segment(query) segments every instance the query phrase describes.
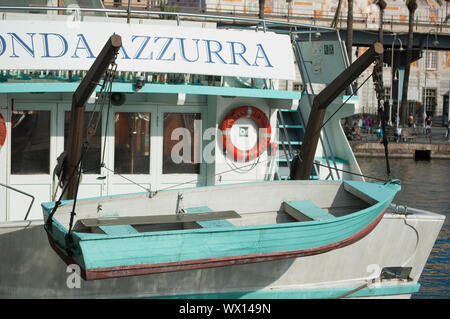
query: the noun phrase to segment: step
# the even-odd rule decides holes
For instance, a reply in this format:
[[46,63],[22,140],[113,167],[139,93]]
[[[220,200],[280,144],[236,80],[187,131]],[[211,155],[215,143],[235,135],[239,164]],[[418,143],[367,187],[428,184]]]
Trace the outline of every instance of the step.
[[277,141],[277,144],[282,144],[287,145],[291,144],[292,145],[302,145],[302,141],[289,141],[291,142],[286,141],[280,142],[282,141]]
[[[289,176],[290,175],[280,175],[280,179],[283,180],[288,180]],[[314,175],[310,175],[310,180],[319,180],[319,177]]]
[[138,232],[135,228],[130,225],[115,225],[113,226],[99,226],[99,227],[102,231],[108,235],[115,235],[113,236],[122,235],[129,235],[138,233]]
[[193,212],[189,214],[156,215],[146,216],[125,216],[111,217],[89,218],[78,220],[85,227],[121,226],[138,225],[160,224],[169,223],[199,222],[208,221],[219,220],[233,218],[240,218],[241,216],[234,211],[217,211],[205,210],[208,208],[203,206],[204,210],[198,212]]
[[289,129],[293,128],[298,129],[302,129],[303,127],[303,125],[289,124],[284,125],[282,124],[278,124],[278,128],[284,128]]
[[[234,226],[233,224],[228,221],[224,219],[219,220],[199,221],[195,222],[202,227],[205,228],[226,227]],[[213,212],[209,207],[205,206],[202,206],[198,207],[194,207],[185,209],[186,213],[202,213]]]
[[294,218],[300,221],[306,221],[310,220],[321,221],[330,220],[336,218],[336,217],[328,213],[324,210],[317,206],[309,200],[296,200],[294,201],[287,201],[283,202],[283,207],[284,211]]

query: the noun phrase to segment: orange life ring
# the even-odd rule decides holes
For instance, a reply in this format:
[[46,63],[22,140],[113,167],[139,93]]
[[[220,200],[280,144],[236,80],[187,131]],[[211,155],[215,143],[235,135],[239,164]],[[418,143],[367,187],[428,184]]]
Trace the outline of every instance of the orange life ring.
[[[236,161],[243,161],[248,162],[260,156],[267,148],[270,143],[271,135],[271,128],[269,120],[265,114],[259,109],[255,107],[245,106],[236,108],[229,112],[222,123],[221,129],[222,133],[223,148],[224,152],[228,154]],[[252,149],[246,150],[242,150],[236,147],[232,142],[230,133],[232,127],[237,120],[245,117],[252,118],[258,124],[261,135],[259,137],[259,141]]]
[[3,146],[5,142],[6,138],[7,131],[6,128],[6,122],[3,116],[0,113],[0,146]]

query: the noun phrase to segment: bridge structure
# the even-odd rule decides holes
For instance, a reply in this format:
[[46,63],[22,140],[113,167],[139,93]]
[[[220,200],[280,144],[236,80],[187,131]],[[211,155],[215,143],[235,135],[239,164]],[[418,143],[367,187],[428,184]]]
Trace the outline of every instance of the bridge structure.
[[[142,17],[143,15],[136,12],[157,12],[162,9],[177,11],[181,13],[189,13],[209,15],[218,21],[218,25],[236,24],[245,26],[249,23],[242,20],[228,21],[220,21],[220,16],[234,16],[238,18],[250,18],[254,19],[258,17],[258,8],[254,5],[259,1],[245,0],[176,0],[139,0],[130,0],[130,6],[128,0],[121,1],[117,0],[103,0],[104,8],[113,9],[123,12],[109,13],[110,16],[123,16],[128,14],[132,17]],[[347,18],[345,9],[336,17],[334,7],[328,6],[329,11],[323,9],[325,5],[321,3],[322,10],[315,10],[321,2],[328,3],[324,0],[318,0],[306,2],[288,1],[278,5],[270,7],[271,3],[281,3],[276,0],[266,0],[265,20],[276,20],[308,26],[304,28],[331,28],[332,22],[336,18],[335,29],[339,30],[342,39],[346,39],[347,31]],[[422,10],[421,14],[417,15],[414,22],[414,47],[423,49],[436,50],[450,50],[450,19],[446,20],[450,14],[450,9],[447,2],[442,6],[431,11],[427,8],[421,8],[420,0],[418,11]],[[383,42],[385,46],[390,48],[394,41],[406,47],[408,34],[408,23],[406,6],[401,10],[394,6],[390,6],[386,8],[391,10],[389,15],[385,15],[383,26],[384,36]],[[377,13],[370,12],[366,9],[362,14],[360,10],[353,15],[353,46],[369,46],[378,40],[378,30],[379,22]],[[312,4],[311,8],[298,9],[301,4]],[[331,3],[338,1],[327,1]],[[296,8],[292,7],[296,3]],[[395,15],[396,10],[399,14]]]

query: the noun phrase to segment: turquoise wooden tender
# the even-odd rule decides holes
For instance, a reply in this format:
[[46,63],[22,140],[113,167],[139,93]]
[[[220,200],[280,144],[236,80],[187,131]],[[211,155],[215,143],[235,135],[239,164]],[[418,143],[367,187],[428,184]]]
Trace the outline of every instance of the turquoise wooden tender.
[[[73,232],[71,254],[67,256],[67,229],[54,218],[50,228],[46,228],[52,247],[66,262],[80,265],[83,277],[87,280],[207,268],[252,263],[320,254],[352,244],[365,236],[377,225],[400,187],[394,183],[368,183],[360,181],[345,181],[342,186],[351,194],[362,199],[372,206],[335,218],[309,201],[299,200],[283,202],[286,212],[296,212],[298,216],[305,218],[304,222],[292,222],[272,224],[247,225],[236,227],[222,217],[234,214],[221,214],[216,221],[206,218],[185,218],[190,222],[195,220],[202,228],[132,233],[130,217],[120,217],[116,222],[125,222],[121,225],[95,222],[96,227],[100,227],[107,234]],[[214,214],[208,206],[187,208],[187,217],[191,215]],[[43,203],[44,217],[48,217],[55,203]],[[156,216],[141,216],[141,218],[153,220]]]
[[[212,220],[208,221],[197,221],[196,223],[200,225],[202,228],[206,228],[223,227],[234,226],[233,224],[226,220]],[[205,206],[201,206],[199,207],[187,208],[186,211],[188,213],[213,212],[212,211],[209,207]]]
[[324,210],[317,206],[309,200],[296,200],[294,201],[287,201],[283,203],[283,207],[286,212],[294,218],[300,221],[303,221],[309,219],[323,221],[332,219],[336,218],[336,217],[328,213]]

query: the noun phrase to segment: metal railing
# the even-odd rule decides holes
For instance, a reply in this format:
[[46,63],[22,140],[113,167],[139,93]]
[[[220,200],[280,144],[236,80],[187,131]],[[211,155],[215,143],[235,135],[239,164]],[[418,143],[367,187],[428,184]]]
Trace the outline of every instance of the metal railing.
[[155,16],[159,17],[163,16],[172,17],[179,24],[183,18],[190,19],[194,18],[207,20],[218,21],[222,20],[236,22],[246,22],[248,26],[262,27],[262,31],[266,31],[269,26],[274,27],[310,28],[313,27],[317,30],[325,30],[336,31],[332,28],[321,26],[312,26],[308,24],[268,19],[263,19],[248,17],[230,16],[226,15],[198,13],[180,12],[173,12],[127,9],[108,9],[90,8],[68,7],[42,6],[35,6],[31,7],[21,6],[0,6],[0,11],[12,11],[24,12],[31,11],[35,12],[38,11],[59,11],[71,14],[74,12],[85,13],[103,13],[116,14],[122,16],[126,19],[131,15],[144,16],[148,17]]
[[[290,5],[286,2],[279,2],[277,6],[272,6],[270,12],[266,12],[265,16],[269,18],[285,19],[293,22],[308,21],[309,24],[315,25],[330,26],[335,17],[335,12],[322,10],[305,9],[301,6]],[[248,1],[244,4],[228,3],[207,3],[202,7],[196,7],[181,1],[171,7],[177,11],[196,13],[202,13],[207,12],[211,14],[221,14],[237,16],[257,17],[259,12],[258,1]],[[450,25],[447,19],[447,12],[445,7],[441,7],[434,10],[435,17],[422,18],[429,8],[418,8],[414,23],[416,30],[420,27],[438,27],[441,32],[445,29],[450,30]],[[384,15],[385,28],[392,31],[397,27],[401,27],[408,28],[408,19],[406,15],[400,15],[397,9],[395,12],[390,14],[386,11]],[[373,25],[373,29],[378,29],[378,22],[376,14],[368,13],[354,12],[353,17],[354,25],[367,28]],[[141,10],[150,10],[157,11],[161,8],[166,8],[167,0],[157,0],[148,2],[135,2],[131,1],[131,8]],[[341,11],[336,20],[336,25],[340,28],[346,28],[347,20],[346,13]],[[128,5],[116,5],[113,0],[105,0],[103,2],[106,8],[125,9]]]
[[[334,12],[322,12],[318,13],[310,10],[304,10],[295,7],[290,9],[288,5],[284,4],[278,7],[274,7],[271,12],[264,15],[269,19],[258,19],[258,10],[250,5],[221,4],[221,8],[208,4],[203,8],[196,8],[188,6],[173,6],[179,12],[172,12],[162,11],[158,8],[159,4],[164,4],[164,1],[156,1],[154,6],[138,5],[132,2],[131,6],[125,5],[119,6],[115,6],[113,1],[104,1],[106,8],[81,8],[77,6],[64,7],[46,6],[0,6],[0,11],[4,10],[37,12],[38,11],[55,11],[61,14],[72,14],[73,12],[88,13],[103,13],[118,17],[123,17],[129,21],[130,17],[134,18],[138,16],[148,16],[169,17],[179,22],[183,18],[190,18],[222,20],[246,22],[250,22],[263,25],[277,23],[281,23],[285,26],[305,26],[309,27],[314,26],[323,29],[333,29],[329,27],[334,18]],[[414,23],[416,31],[419,27],[429,28],[436,28],[441,32],[450,33],[450,24],[443,14],[444,10],[442,7],[440,16],[433,21],[429,19],[423,19],[417,15]],[[378,21],[374,22],[369,13],[355,13],[353,18],[355,30],[359,26],[366,28],[373,24],[374,29],[378,29]],[[401,26],[407,29],[408,23],[407,19],[398,15],[385,15],[384,21],[387,29],[393,30],[395,26]],[[346,28],[346,16],[342,12],[337,18],[336,26],[339,28]]]
[[0,182],[0,186],[4,186],[5,188],[10,189],[24,195],[31,197],[31,199],[32,199],[28,209],[24,218],[24,220],[27,220],[29,214],[33,205],[35,198],[34,196],[25,192],[8,185],[1,183]]

